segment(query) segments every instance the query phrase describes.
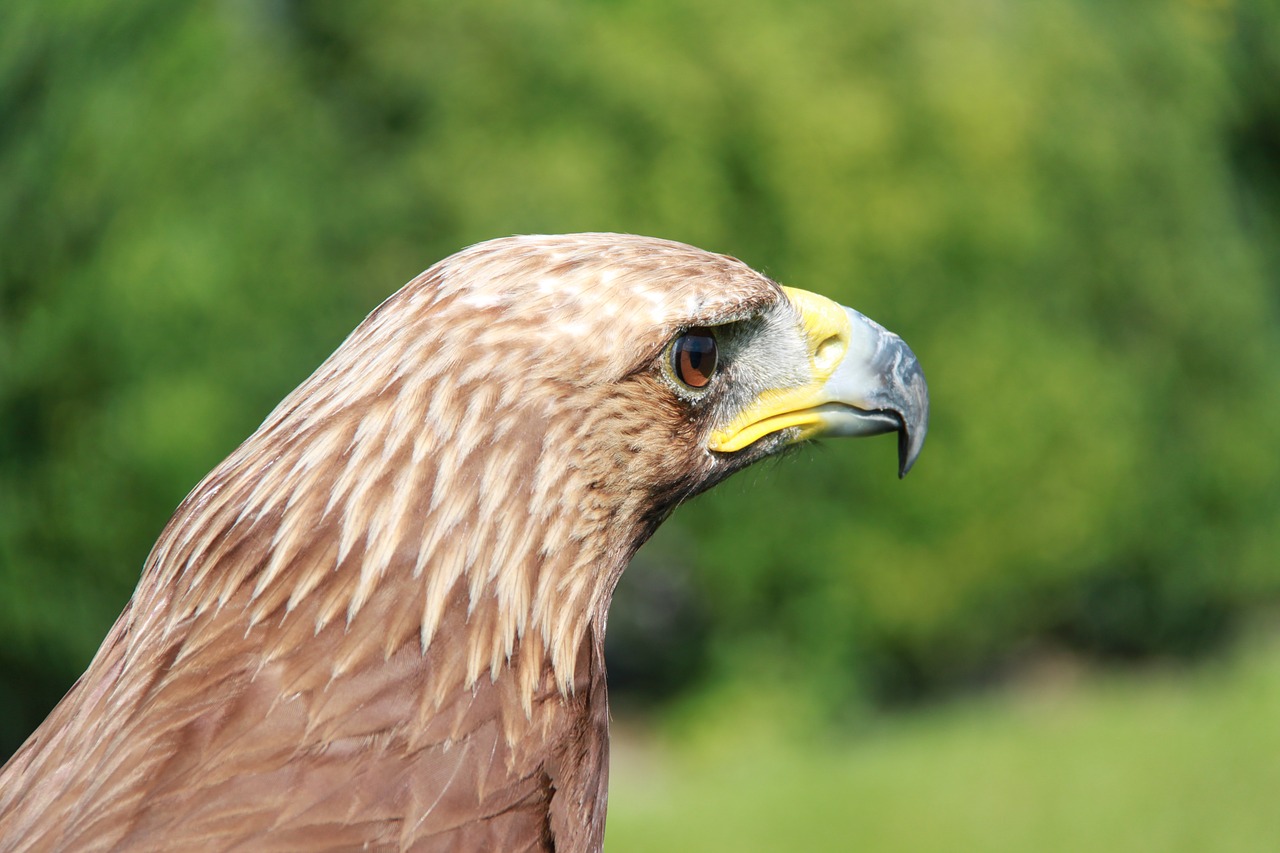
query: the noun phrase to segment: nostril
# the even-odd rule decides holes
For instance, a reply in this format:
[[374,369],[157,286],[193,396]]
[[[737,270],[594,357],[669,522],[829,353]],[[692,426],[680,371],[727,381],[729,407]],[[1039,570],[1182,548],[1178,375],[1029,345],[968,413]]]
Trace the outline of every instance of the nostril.
[[814,354],[815,366],[820,369],[825,369],[834,365],[842,357],[845,346],[841,336],[833,335],[820,342]]

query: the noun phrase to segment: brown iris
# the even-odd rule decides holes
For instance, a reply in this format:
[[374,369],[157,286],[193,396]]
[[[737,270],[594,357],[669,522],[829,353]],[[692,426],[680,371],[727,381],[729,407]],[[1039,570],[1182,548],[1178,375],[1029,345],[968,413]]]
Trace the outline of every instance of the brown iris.
[[717,347],[715,338],[707,328],[693,328],[688,330],[675,341],[672,348],[672,367],[677,378],[687,386],[697,389],[703,388],[709,383],[717,365]]

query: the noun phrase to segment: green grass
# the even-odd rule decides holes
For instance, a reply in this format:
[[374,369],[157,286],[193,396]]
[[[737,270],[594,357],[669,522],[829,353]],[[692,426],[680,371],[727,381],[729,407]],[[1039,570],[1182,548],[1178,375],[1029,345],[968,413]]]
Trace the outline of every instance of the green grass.
[[1269,640],[1225,661],[1187,671],[1120,675],[1059,672],[990,695],[885,719],[849,736],[815,735],[802,710],[782,699],[709,703],[671,731],[657,734],[622,721],[616,722],[607,849],[611,853],[634,851],[860,850],[865,851],[1151,851],[1256,851],[1280,849],[1280,643]]

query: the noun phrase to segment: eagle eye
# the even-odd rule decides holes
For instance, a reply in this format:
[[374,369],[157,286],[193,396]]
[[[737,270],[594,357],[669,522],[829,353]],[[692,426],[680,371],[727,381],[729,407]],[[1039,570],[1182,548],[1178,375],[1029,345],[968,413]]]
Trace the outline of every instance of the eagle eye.
[[674,341],[671,351],[672,370],[679,381],[691,389],[702,389],[709,384],[717,365],[717,345],[715,337],[708,328],[693,328],[686,331]]

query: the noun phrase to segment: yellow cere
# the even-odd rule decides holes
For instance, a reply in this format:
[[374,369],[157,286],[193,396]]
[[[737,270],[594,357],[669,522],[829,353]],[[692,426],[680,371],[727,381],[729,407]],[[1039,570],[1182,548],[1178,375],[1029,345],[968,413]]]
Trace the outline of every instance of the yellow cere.
[[785,294],[799,312],[807,339],[810,375],[809,381],[797,387],[767,390],[725,427],[712,434],[709,445],[712,451],[731,452],[739,450],[767,435],[792,427],[803,428],[795,440],[803,440],[815,434],[823,424],[815,407],[831,401],[824,395],[824,386],[843,358],[848,348],[851,332],[848,316],[842,307],[826,297],[799,289],[783,287]]

